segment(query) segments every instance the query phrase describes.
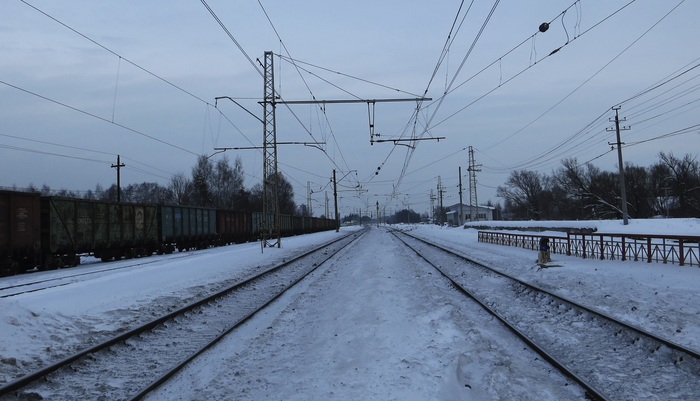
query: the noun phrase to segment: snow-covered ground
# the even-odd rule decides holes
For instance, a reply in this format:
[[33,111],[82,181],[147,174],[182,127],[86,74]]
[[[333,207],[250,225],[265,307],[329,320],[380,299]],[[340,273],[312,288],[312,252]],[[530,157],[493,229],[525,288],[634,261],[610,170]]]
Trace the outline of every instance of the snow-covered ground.
[[[415,257],[396,246],[396,242],[384,229],[374,229],[341,255],[337,263],[323,267],[228,340],[219,344],[214,352],[202,356],[148,399],[155,400],[227,399],[458,400],[519,399],[544,400],[583,399],[580,390],[555,373],[547,374],[537,356],[478,308],[458,296],[443,280],[415,261]],[[47,360],[59,358],[72,348],[151,317],[163,309],[208,292],[224,281],[241,277],[317,243],[325,242],[354,228],[342,228],[340,234],[329,232],[284,239],[282,249],[268,248],[261,254],[259,244],[244,244],[195,252],[108,263],[0,279],[0,288],[41,278],[73,275],[107,266],[140,265],[62,280],[62,286],[0,299],[0,382],[6,382]],[[454,249],[517,276],[666,336],[670,339],[700,351],[700,268],[651,263],[587,260],[553,254],[559,268],[537,270],[534,251],[477,243],[476,230],[417,225],[400,227],[420,236],[436,239]],[[680,221],[654,220],[637,224],[641,231],[650,230],[654,224],[664,224],[663,233],[699,235],[697,219]],[[599,227],[598,231],[617,232]]]

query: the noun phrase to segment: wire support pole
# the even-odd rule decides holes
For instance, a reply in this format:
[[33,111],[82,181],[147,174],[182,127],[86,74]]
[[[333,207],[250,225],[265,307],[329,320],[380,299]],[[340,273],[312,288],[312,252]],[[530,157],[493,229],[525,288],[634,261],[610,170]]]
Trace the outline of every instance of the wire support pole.
[[338,195],[337,197],[338,192],[337,188],[336,171],[337,170],[333,169],[333,177],[334,193],[333,191],[335,208],[334,212],[336,228],[336,232],[339,232],[340,224],[340,218],[338,208]]
[[[609,143],[610,145],[617,146],[620,186],[621,206],[623,217],[623,225],[628,225],[628,214],[624,168],[622,153],[622,145],[624,144],[621,140],[621,130],[630,130],[629,126],[620,127],[620,121],[626,121],[626,119],[620,120],[619,115],[620,105],[612,108],[615,112],[615,119],[610,121],[615,123],[615,128],[617,143]],[[607,131],[612,131],[612,128],[608,128]]]
[[463,217],[464,216],[463,211],[463,202],[462,173],[461,166],[458,167],[459,185],[459,215],[457,221],[458,221],[458,225],[461,226],[464,224]]
[[[477,187],[477,180],[476,173],[481,171],[481,165],[476,163],[474,156],[474,150],[472,146],[469,146],[469,162],[468,166],[469,178],[470,200],[470,221],[478,221],[478,217],[479,209],[478,211]],[[474,208],[476,208],[476,213],[474,213]]]
[[[280,218],[278,196],[277,144],[276,137],[276,99],[274,85],[274,54],[268,50],[264,55],[264,89],[263,108],[264,120],[263,151],[264,157],[263,176],[263,207],[261,223],[261,239],[263,247],[274,246],[281,247]],[[270,242],[270,238],[276,238],[276,243]]]

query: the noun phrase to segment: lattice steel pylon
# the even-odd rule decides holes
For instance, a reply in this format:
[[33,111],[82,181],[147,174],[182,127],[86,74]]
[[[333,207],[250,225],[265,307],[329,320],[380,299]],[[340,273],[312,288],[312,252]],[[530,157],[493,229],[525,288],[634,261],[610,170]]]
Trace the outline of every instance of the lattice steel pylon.
[[[261,239],[264,247],[273,246],[281,247],[280,218],[278,195],[277,145],[276,136],[276,124],[275,117],[276,99],[274,81],[274,67],[273,63],[274,55],[270,50],[264,53],[264,96],[263,100],[264,120],[264,135],[263,146],[264,160],[263,183],[263,206],[261,223]],[[277,239],[274,243],[272,238]]]
[[[472,146],[469,146],[469,163],[468,170],[469,174],[470,200],[470,221],[478,221],[478,212],[477,189],[477,183],[476,172],[482,171],[480,170],[481,165],[477,165],[474,158],[474,151]],[[474,209],[476,209],[476,213],[474,213]]]

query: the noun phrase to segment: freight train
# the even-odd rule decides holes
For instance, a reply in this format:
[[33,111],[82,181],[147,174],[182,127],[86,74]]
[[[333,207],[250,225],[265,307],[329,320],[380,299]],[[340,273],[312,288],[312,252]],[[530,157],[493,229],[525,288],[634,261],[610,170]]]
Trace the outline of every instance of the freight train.
[[[139,257],[193,249],[199,249],[258,240],[261,234],[262,213],[237,211],[198,207],[150,204],[119,203],[60,197],[13,191],[0,191],[0,275],[16,274],[35,268],[42,270],[76,266],[80,261],[80,255],[92,255],[104,261],[115,259]],[[335,229],[337,222],[331,219],[285,215],[280,215],[279,227],[282,236],[297,235]],[[274,223],[274,215],[269,215],[267,220]]]

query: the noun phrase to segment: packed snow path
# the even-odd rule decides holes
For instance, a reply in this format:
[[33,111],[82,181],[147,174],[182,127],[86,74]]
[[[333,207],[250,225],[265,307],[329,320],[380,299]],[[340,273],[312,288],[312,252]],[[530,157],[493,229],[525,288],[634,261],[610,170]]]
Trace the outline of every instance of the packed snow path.
[[249,322],[242,331],[226,339],[212,352],[201,357],[148,399],[152,400],[233,399],[263,400],[357,399],[370,400],[477,400],[494,399],[547,400],[582,399],[583,392],[544,363],[509,332],[473,303],[457,292],[430,267],[416,259],[407,248],[382,229],[373,229],[355,244],[341,253],[337,262],[316,272],[296,293],[287,295],[266,314]]

